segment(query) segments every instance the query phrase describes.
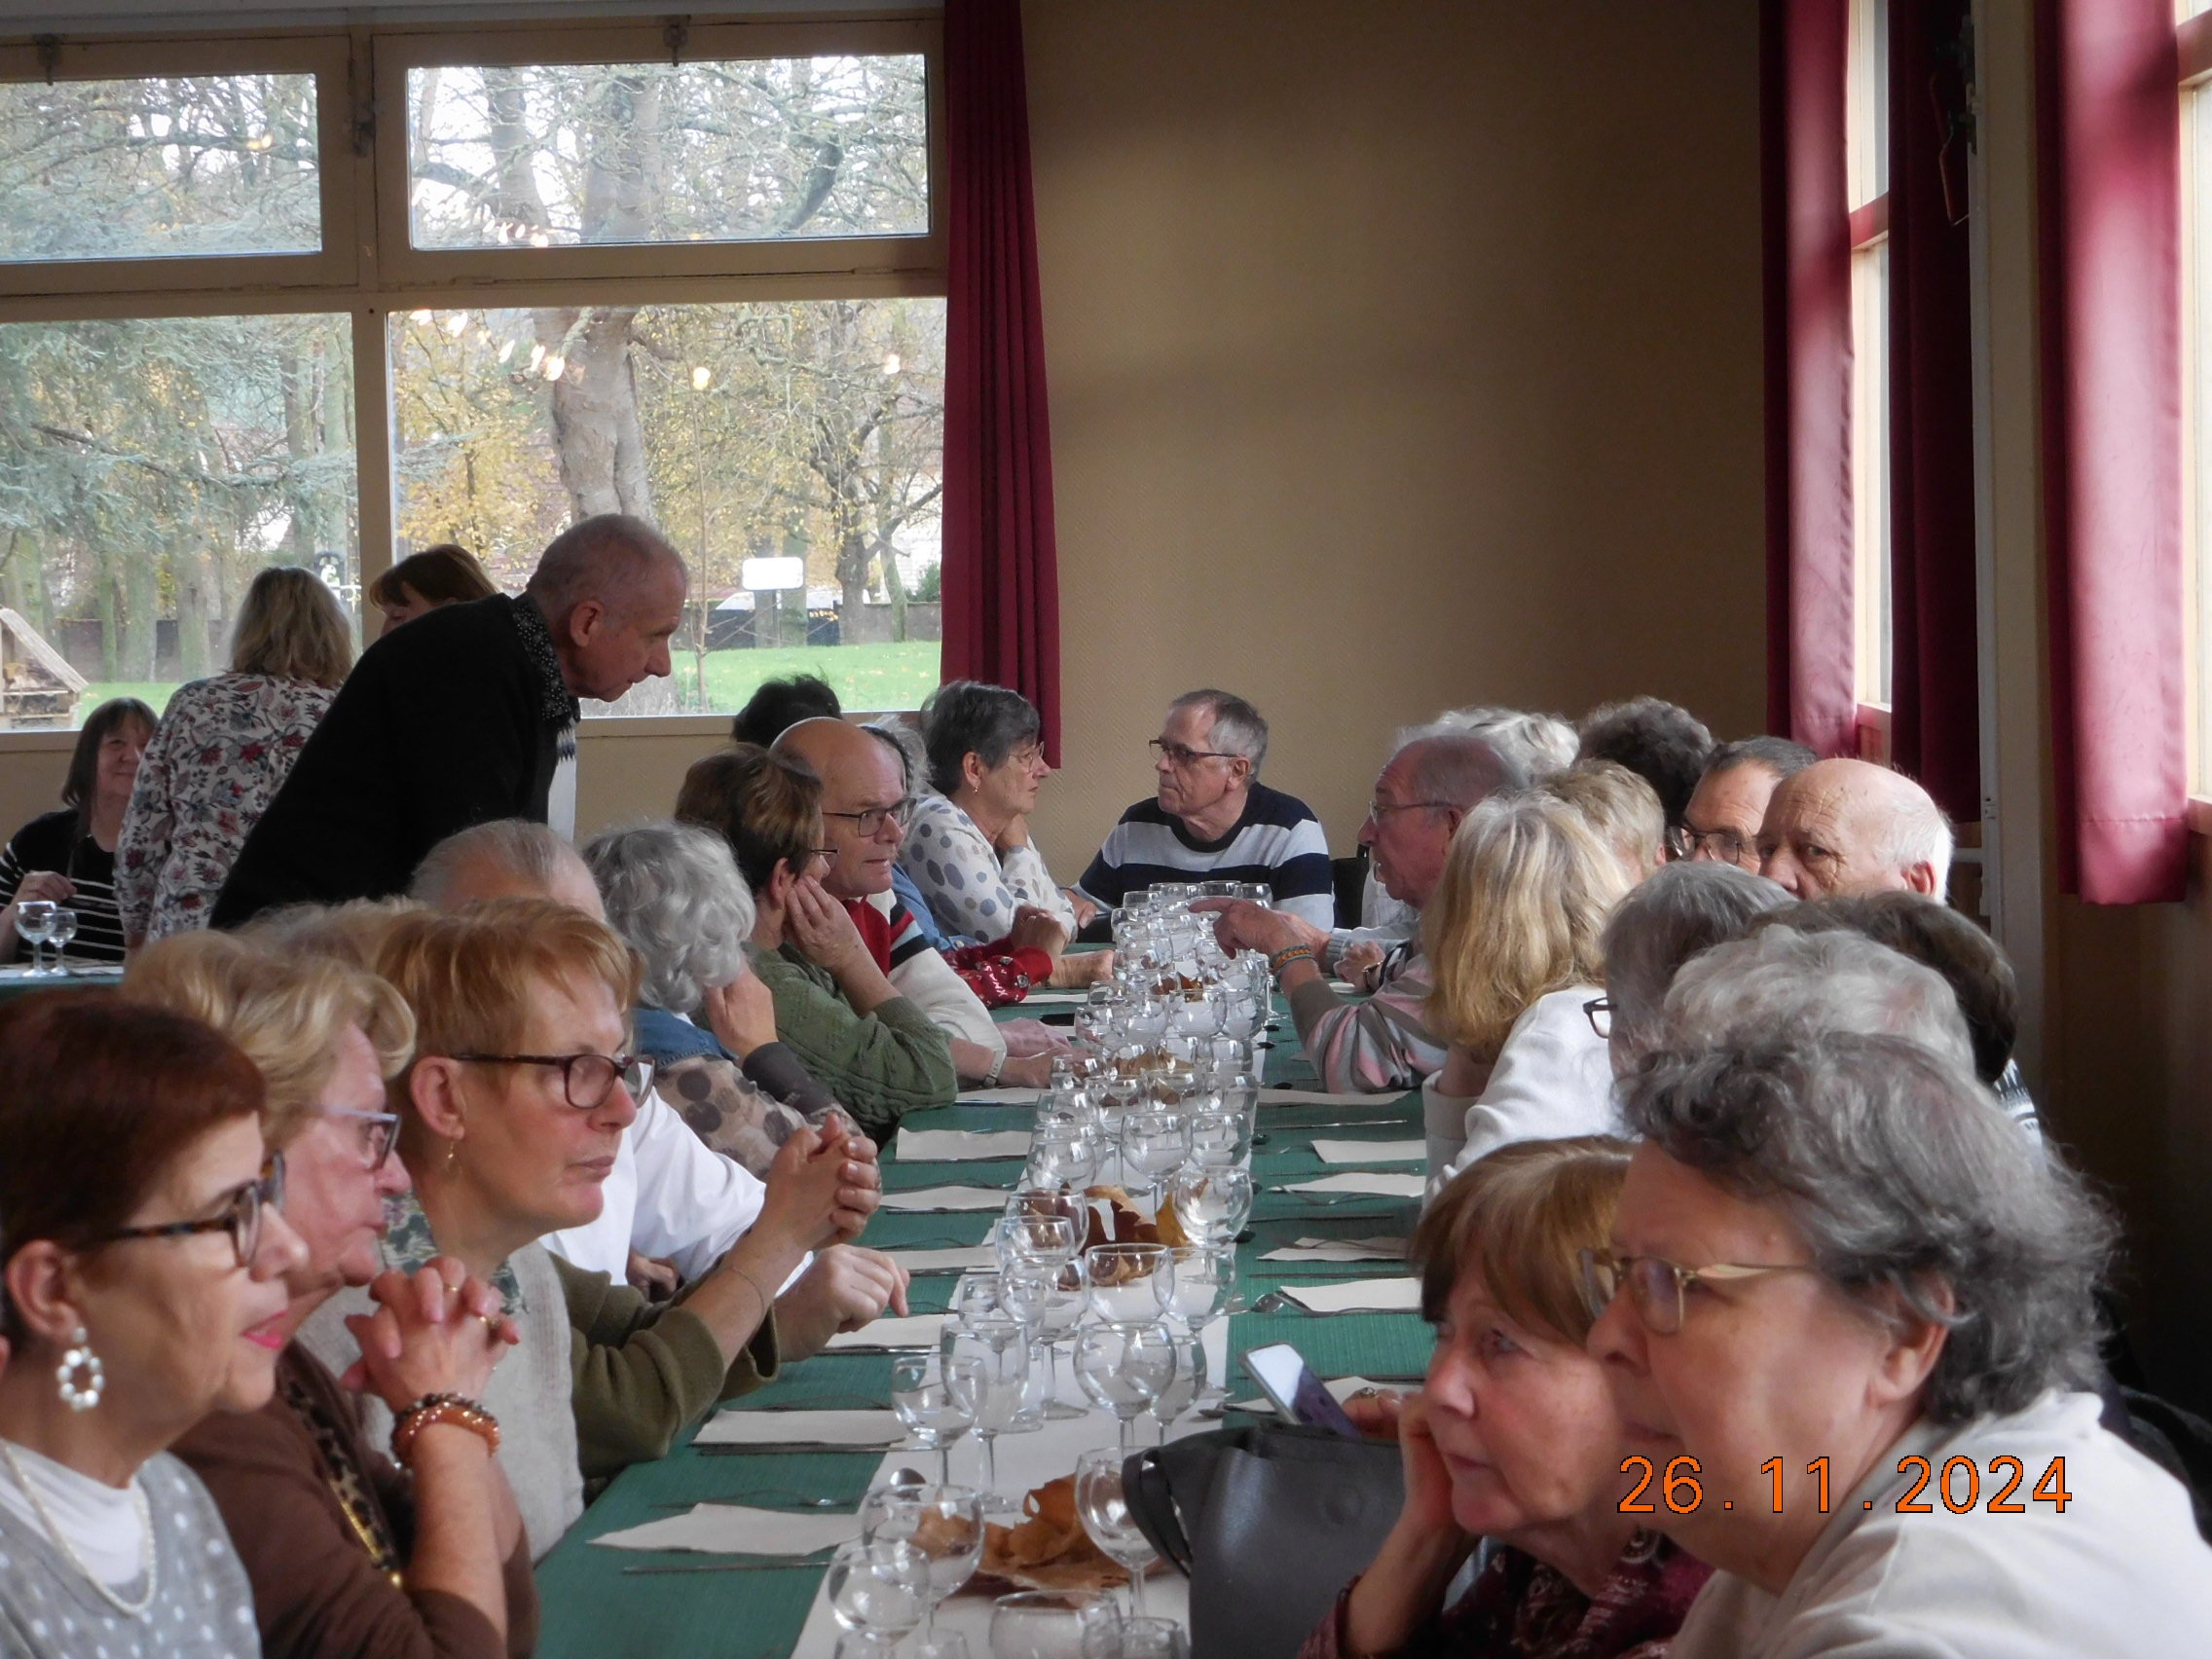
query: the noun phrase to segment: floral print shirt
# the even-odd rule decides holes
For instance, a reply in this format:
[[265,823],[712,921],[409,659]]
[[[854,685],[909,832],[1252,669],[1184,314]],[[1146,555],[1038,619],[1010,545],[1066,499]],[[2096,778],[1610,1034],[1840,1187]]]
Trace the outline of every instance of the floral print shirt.
[[127,936],[155,939],[203,927],[247,835],[279,789],[336,692],[312,683],[256,674],[227,673],[186,684],[174,692],[142,759],[116,853],[117,897]]

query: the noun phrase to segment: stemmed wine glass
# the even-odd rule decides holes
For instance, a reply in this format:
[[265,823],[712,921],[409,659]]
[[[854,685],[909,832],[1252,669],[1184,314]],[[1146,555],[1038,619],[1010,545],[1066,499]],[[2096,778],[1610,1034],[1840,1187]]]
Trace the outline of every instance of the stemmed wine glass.
[[1160,1444],[1164,1445],[1170,1428],[1207,1390],[1207,1366],[1202,1340],[1195,1327],[1186,1331],[1170,1326],[1170,1338],[1174,1353],[1174,1374],[1168,1384],[1156,1396],[1149,1409],[1159,1430]]
[[940,1453],[941,1484],[950,1486],[950,1448],[974,1426],[974,1419],[954,1386],[954,1378],[967,1378],[972,1387],[975,1360],[928,1354],[907,1354],[894,1358],[891,1394],[894,1411],[921,1448]]
[[1123,1481],[1125,1453],[1096,1448],[1080,1454],[1076,1474],[1076,1505],[1079,1518],[1095,1546],[1129,1571],[1131,1616],[1145,1617],[1144,1580],[1146,1568],[1157,1557],[1152,1545],[1138,1527],[1126,1501]]
[[945,1328],[942,1349],[946,1361],[974,1361],[945,1374],[952,1397],[969,1416],[984,1454],[984,1513],[992,1515],[1019,1514],[1019,1503],[999,1492],[995,1463],[996,1437],[1014,1427],[1023,1408],[1028,1379],[1028,1346],[1021,1322],[1007,1310],[980,1312]]
[[989,1627],[990,1659],[1088,1659],[1104,1645],[1107,1652],[1122,1621],[1118,1606],[1111,1595],[1083,1591],[1025,1591],[996,1598]]
[[1144,1177],[1149,1184],[1152,1206],[1157,1214],[1161,1194],[1161,1178],[1190,1155],[1190,1124],[1184,1113],[1170,1107],[1137,1107],[1124,1114],[1122,1126],[1122,1151],[1124,1169]]
[[1159,1300],[1151,1280],[1161,1274],[1173,1274],[1173,1259],[1167,1245],[1131,1242],[1095,1245],[1085,1253],[1088,1273],[1088,1301],[1091,1311],[1106,1324],[1148,1322],[1158,1316]]
[[1125,1456],[1133,1450],[1134,1419],[1173,1382],[1176,1360],[1173,1339],[1164,1325],[1156,1321],[1144,1324],[1094,1324],[1081,1329],[1076,1337],[1075,1366],[1080,1383],[1093,1402],[1113,1414],[1118,1421],[1120,1450]]
[[931,1604],[930,1559],[911,1542],[890,1539],[875,1541],[857,1539],[840,1546],[830,1560],[825,1575],[825,1592],[833,1616],[843,1632],[837,1645],[838,1659],[864,1655],[886,1655],[920,1623]]
[[44,944],[53,935],[57,906],[55,902],[46,900],[24,900],[17,903],[15,926],[19,937],[32,947],[30,977],[41,977],[44,973]]
[[863,1540],[870,1543],[904,1542],[921,1551],[928,1561],[928,1604],[923,1626],[925,1640],[933,1639],[936,1607],[970,1579],[979,1564],[985,1540],[981,1495],[973,1489],[954,1485],[923,1486],[894,1484],[869,1492],[859,1510]]
[[1251,1170],[1231,1165],[1187,1163],[1172,1173],[1167,1190],[1176,1214],[1189,1236],[1215,1256],[1222,1266],[1227,1285],[1226,1298],[1219,1311],[1241,1311],[1235,1290],[1235,1261],[1233,1246],[1248,1221],[1255,1198]]
[[79,914],[73,908],[59,907],[55,910],[50,938],[55,948],[55,961],[52,972],[57,975],[66,973],[67,947],[76,936],[79,928]]

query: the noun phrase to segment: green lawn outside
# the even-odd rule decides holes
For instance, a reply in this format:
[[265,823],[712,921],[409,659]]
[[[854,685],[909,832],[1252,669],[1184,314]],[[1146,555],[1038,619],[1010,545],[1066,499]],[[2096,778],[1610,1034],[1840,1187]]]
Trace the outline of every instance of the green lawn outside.
[[[940,645],[935,641],[809,647],[722,650],[708,653],[707,676],[712,713],[735,713],[762,681],[802,673],[818,674],[829,680],[848,711],[914,710],[940,682]],[[135,696],[162,712],[175,683],[97,682],[89,685],[78,706],[81,716],[115,696]],[[695,682],[695,658],[681,653],[674,661],[675,680],[687,691]]]

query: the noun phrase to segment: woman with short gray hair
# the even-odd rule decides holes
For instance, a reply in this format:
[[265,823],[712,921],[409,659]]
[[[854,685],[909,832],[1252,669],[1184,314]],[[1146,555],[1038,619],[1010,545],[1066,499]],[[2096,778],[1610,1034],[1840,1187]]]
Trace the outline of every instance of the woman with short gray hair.
[[1624,1121],[1639,1136],[1607,1248],[1585,1257],[1587,1288],[1600,1316],[1589,1337],[1629,1430],[1626,1502],[1654,1502],[1651,1523],[1717,1569],[1670,1649],[1671,1659],[1740,1659],[1857,1651],[1989,1659],[2094,1653],[2125,1659],[2198,1650],[2212,1625],[2212,1563],[2181,1485],[2099,1424],[2094,1294],[2113,1247],[2114,1227],[2073,1173],[2016,1132],[1963,1065],[1901,1037],[1798,1032],[1654,1054],[1625,1087]]
[[1043,910],[1061,930],[1063,943],[1075,938],[1076,914],[1030,837],[1028,822],[1052,767],[1044,759],[1041,716],[1020,692],[972,681],[952,681],[934,692],[921,710],[921,728],[936,793],[914,802],[899,860],[944,929],[984,941],[1007,937],[1021,906]]
[[1662,1009],[1677,973],[1702,950],[1740,938],[1757,916],[1790,903],[1783,889],[1731,865],[1679,862],[1665,866],[1628,893],[1615,909],[1603,936],[1606,993],[1598,1012],[1616,1077],[1630,1074],[1643,1054],[1659,1046]]
[[609,925],[643,961],[643,982],[633,1015],[633,1048],[656,1065],[656,1086],[706,1142],[760,1175],[799,1117],[831,1106],[832,1096],[776,1036],[773,997],[751,970],[745,946],[755,929],[755,904],[727,842],[695,825],[657,821],[603,833],[585,846],[581,854],[601,893]]

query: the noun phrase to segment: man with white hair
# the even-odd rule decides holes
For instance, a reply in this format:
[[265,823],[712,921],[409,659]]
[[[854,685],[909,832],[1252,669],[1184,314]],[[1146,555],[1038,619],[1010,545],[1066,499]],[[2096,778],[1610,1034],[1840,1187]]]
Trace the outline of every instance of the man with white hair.
[[424,854],[442,838],[471,825],[511,817],[546,823],[565,747],[571,746],[581,699],[617,700],[642,680],[670,674],[669,642],[682,617],[687,583],[683,561],[647,523],[610,513],[580,521],[547,545],[524,593],[443,607],[385,635],[366,649],[241,849],[211,914],[213,926],[233,927],[267,907],[303,901],[329,903],[399,894]]
[[1948,821],[1925,790],[1899,772],[1862,759],[1822,759],[1783,780],[1773,791],[1758,831],[1759,873],[1804,901],[1905,888],[1939,900],[1945,897],[1954,842]]
[[[604,1206],[595,1222],[544,1236],[545,1247],[577,1269],[608,1273],[617,1284],[632,1276],[633,1256],[648,1263],[668,1261],[686,1282],[704,1276],[759,1216],[766,1187],[738,1162],[707,1147],[654,1088],[647,1088],[617,1147],[615,1166],[603,1185]],[[543,825],[502,820],[463,830],[433,849],[419,872],[412,897],[448,911],[484,900],[520,897],[555,900],[606,921],[601,895],[580,856]],[[891,1258],[875,1251],[841,1243],[825,1249],[782,1289],[775,1303],[779,1348],[786,1359],[804,1358],[840,1330],[858,1329],[897,1303],[903,1313],[906,1275]],[[855,1129],[818,1155],[844,1158],[840,1207],[869,1215],[881,1201],[881,1181],[874,1145]]]
[[1185,693],[1171,702],[1160,735],[1149,743],[1155,757],[1156,796],[1130,806],[1108,834],[1074,891],[1079,919],[1120,905],[1127,893],[1160,884],[1216,879],[1265,885],[1275,907],[1323,930],[1335,925],[1333,876],[1325,830],[1305,802],[1257,782],[1268,745],[1268,723],[1247,700],[1225,691],[1208,688]]
[[1455,833],[1469,812],[1493,793],[1523,782],[1486,741],[1466,734],[1422,736],[1399,749],[1378,777],[1359,841],[1372,850],[1375,871],[1390,897],[1408,905],[1416,918],[1416,933],[1384,957],[1376,995],[1362,1003],[1343,1003],[1326,983],[1320,959],[1332,937],[1293,915],[1243,901],[1199,900],[1196,908],[1217,910],[1216,936],[1225,950],[1256,949],[1266,952],[1288,1003],[1306,1054],[1330,1091],[1391,1092],[1415,1088],[1444,1065],[1447,1047],[1427,1029],[1424,1012],[1432,981],[1418,938],[1419,914],[1440,882]]

